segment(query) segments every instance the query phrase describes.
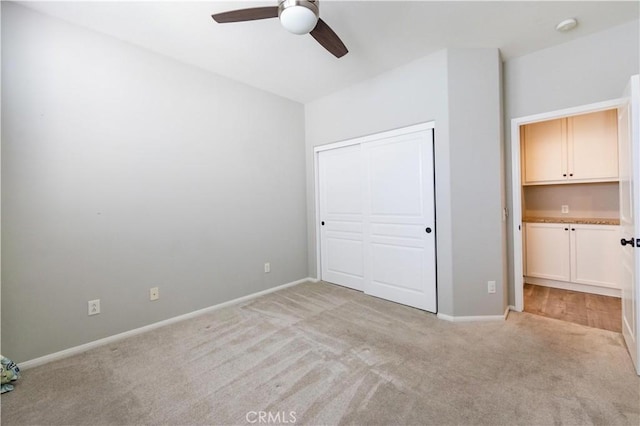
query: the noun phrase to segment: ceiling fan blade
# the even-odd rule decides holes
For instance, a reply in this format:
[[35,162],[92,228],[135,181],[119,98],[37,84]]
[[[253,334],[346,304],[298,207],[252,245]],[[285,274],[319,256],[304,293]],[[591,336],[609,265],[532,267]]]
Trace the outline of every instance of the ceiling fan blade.
[[278,6],[270,6],[268,7],[262,7],[243,9],[224,12],[212,15],[212,18],[219,23],[226,23],[248,21],[266,19],[278,17]]
[[321,45],[331,53],[338,58],[340,58],[349,52],[346,47],[337,35],[322,19],[318,19],[317,25],[310,33]]

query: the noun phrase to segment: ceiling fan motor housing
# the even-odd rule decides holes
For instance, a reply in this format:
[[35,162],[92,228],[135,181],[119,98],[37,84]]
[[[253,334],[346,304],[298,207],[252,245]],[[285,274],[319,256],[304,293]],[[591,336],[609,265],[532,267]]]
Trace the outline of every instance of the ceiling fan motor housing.
[[290,32],[301,35],[306,34],[315,28],[319,17],[319,9],[317,0],[283,0],[279,2],[278,11],[278,15],[282,25]]

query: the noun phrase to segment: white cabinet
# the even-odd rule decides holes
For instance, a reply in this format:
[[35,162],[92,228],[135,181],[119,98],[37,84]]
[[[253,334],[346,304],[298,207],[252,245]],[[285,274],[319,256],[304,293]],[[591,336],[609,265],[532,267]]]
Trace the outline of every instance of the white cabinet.
[[559,224],[555,223],[527,223],[525,243],[526,255],[526,276],[537,278],[619,289],[620,258],[619,226],[608,225]]
[[523,149],[522,148],[523,180],[524,185],[613,181],[618,180],[617,110],[607,110],[576,116],[523,125],[522,131]]
[[570,281],[570,273],[571,269],[570,260],[570,248],[569,225],[544,223],[526,223],[526,269],[525,274],[528,276],[561,281]]
[[570,227],[571,247],[571,281],[582,284],[595,285],[603,287],[620,288],[621,256],[620,234],[618,226],[596,225],[585,225],[575,224]]
[[617,123],[617,110],[607,110],[568,118],[567,124],[568,148],[568,169],[570,173],[569,178],[575,180],[588,180],[601,179],[618,180],[618,146]]
[[522,128],[523,158],[523,184],[555,182],[559,180],[566,180],[567,170],[567,152],[566,119],[557,119],[527,125]]

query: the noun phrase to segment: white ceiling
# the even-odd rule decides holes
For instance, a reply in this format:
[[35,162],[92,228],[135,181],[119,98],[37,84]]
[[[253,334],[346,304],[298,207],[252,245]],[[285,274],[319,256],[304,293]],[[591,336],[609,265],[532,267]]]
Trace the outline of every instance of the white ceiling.
[[[635,1],[569,1],[565,2],[551,1],[523,2],[507,1],[452,1],[444,2],[422,1],[349,1],[321,0],[320,15],[342,39],[350,52],[343,58],[337,59],[323,49],[310,35],[298,36],[285,31],[276,19],[240,23],[218,24],[211,19],[211,14],[234,9],[278,4],[274,1],[154,1],[132,2],[115,1],[103,2],[23,2],[25,6],[114,37],[293,100],[305,103],[447,47],[498,47],[506,59],[565,42],[639,18],[639,3]],[[567,17],[576,17],[580,24],[574,31],[564,34],[554,31],[555,25]]]

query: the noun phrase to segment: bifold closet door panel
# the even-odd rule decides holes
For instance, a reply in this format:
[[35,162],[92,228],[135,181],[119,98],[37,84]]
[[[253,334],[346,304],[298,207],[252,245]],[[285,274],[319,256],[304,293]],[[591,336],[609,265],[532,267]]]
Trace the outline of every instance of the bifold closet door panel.
[[363,290],[364,268],[363,225],[363,164],[360,144],[352,146],[319,152],[319,193],[321,229],[321,271],[323,280],[358,290]]
[[430,130],[363,144],[362,149],[364,156],[366,184],[364,201],[365,257],[365,271],[364,292],[372,295],[436,313],[436,277],[433,137]]

